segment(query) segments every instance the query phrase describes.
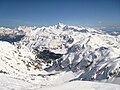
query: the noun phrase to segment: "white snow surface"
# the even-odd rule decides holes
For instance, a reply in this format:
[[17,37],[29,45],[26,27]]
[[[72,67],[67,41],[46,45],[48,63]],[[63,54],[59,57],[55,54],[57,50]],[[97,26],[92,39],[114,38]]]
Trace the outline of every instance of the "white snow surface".
[[54,86],[50,86],[44,87],[42,89],[42,85],[40,85],[32,84],[28,82],[23,82],[25,81],[15,79],[8,76],[2,75],[0,75],[1,79],[0,77],[0,90],[118,90],[120,89],[120,85],[111,84],[103,83],[94,82],[86,81],[80,81],[66,82],[66,83]]

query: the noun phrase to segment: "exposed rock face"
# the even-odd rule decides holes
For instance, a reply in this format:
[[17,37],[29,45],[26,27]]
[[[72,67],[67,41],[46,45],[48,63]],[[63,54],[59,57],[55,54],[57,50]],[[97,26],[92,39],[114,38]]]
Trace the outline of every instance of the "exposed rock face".
[[36,55],[36,58],[42,59],[44,61],[42,62],[49,63],[55,62],[55,60],[61,58],[62,56],[62,54],[57,54],[52,52],[48,50],[44,50],[40,52],[39,51]]

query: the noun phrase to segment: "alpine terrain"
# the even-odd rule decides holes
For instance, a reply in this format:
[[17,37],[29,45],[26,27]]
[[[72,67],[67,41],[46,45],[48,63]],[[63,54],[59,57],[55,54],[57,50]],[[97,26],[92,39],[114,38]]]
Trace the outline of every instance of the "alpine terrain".
[[119,90],[120,88],[120,36],[119,32],[114,32],[114,34],[104,31],[100,29],[96,29],[87,27],[77,26],[71,26],[60,23],[52,26],[32,27],[25,26],[21,26],[14,28],[0,27],[0,90],[74,90],[110,90],[114,90],[112,89]]

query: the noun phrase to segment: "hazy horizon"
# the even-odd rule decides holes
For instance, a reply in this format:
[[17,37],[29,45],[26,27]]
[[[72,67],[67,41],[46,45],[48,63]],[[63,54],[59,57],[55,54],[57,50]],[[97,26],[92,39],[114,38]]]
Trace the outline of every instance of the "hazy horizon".
[[116,26],[120,26],[120,1],[118,0],[0,0],[0,26],[11,27],[24,26],[22,25],[29,26],[47,26],[56,24],[59,22],[69,25],[77,25],[93,27],[100,27],[104,26],[109,27]]

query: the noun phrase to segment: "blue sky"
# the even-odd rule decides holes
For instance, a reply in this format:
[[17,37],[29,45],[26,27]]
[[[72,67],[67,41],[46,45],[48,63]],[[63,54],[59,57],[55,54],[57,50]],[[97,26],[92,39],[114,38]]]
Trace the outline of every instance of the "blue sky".
[[14,27],[17,26],[21,25],[34,26],[34,25],[38,26],[47,25],[51,25],[55,24],[59,22],[71,25],[78,25],[95,27],[96,26],[107,26],[120,25],[120,0],[0,0],[0,26]]

